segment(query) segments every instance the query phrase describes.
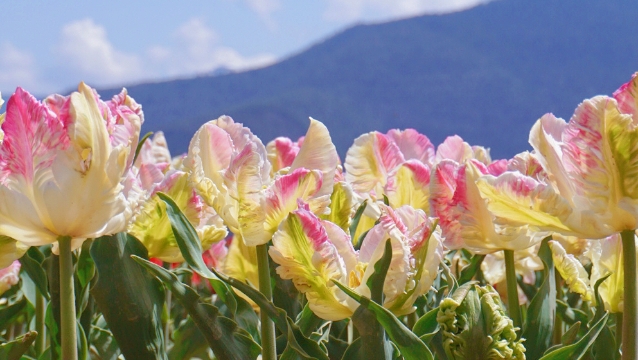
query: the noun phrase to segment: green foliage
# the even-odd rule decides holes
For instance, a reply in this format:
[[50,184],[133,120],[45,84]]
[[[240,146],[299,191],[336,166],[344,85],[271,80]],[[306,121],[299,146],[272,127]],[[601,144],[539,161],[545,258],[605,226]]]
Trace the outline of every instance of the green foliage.
[[164,294],[161,283],[153,276],[149,274],[134,261],[130,257],[134,255],[147,259],[147,252],[143,245],[131,235],[121,233],[95,239],[89,251],[97,269],[97,281],[91,291],[98,308],[103,315],[124,356],[131,359],[167,359],[160,316],[164,301]]

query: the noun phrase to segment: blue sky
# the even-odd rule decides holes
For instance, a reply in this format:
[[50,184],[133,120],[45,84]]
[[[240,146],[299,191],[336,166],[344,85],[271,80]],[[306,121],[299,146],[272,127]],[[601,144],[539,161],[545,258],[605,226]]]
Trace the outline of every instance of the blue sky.
[[266,66],[298,52],[327,37],[357,23],[386,21],[428,13],[443,13],[461,10],[490,0],[200,0],[178,2],[114,0],[106,2],[69,0],[55,2],[20,0],[0,0],[3,16],[0,26],[0,89],[6,98],[18,85],[36,94],[68,91],[83,80],[95,87],[115,86],[176,78],[186,78],[209,73],[222,66],[237,71]]

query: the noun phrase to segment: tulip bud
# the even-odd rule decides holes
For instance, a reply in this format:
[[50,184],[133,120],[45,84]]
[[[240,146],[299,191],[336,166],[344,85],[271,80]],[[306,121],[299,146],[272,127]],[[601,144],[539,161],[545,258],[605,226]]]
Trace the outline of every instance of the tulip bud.
[[505,315],[504,309],[498,294],[491,286],[482,287],[472,283],[468,283],[460,288],[450,297],[443,300],[439,308],[437,320],[441,327],[443,338],[443,346],[449,359],[525,359],[523,340],[517,340],[516,330],[511,319]]

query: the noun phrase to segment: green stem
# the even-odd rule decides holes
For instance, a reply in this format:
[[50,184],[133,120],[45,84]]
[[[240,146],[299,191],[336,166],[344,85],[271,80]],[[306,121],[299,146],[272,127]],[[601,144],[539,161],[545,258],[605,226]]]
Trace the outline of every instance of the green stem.
[[[269,317],[265,311],[260,311],[261,329],[262,360],[276,360],[276,348],[275,327],[274,323]],[[269,258],[267,244],[266,244],[256,246],[259,278],[259,291],[270,301],[272,301],[272,292],[269,265]]]
[[[563,332],[563,323],[560,316],[557,312],[555,315],[554,324],[553,343],[554,345],[561,344]],[[556,292],[556,298],[562,300],[563,295],[562,286],[562,279],[559,273],[556,270],[555,274]]]
[[627,359],[635,360],[637,357],[636,342],[637,331],[636,333],[637,298],[636,267],[636,257],[635,234],[635,230],[626,230],[621,232],[624,268],[624,295],[622,333],[622,360],[629,360]]
[[615,334],[616,346],[617,346],[616,351],[617,355],[619,353],[621,342],[622,344],[622,337],[623,317],[623,313],[621,312],[617,312],[619,313],[615,313],[616,327]]
[[418,316],[416,311],[413,312],[407,315],[407,325],[409,329],[413,329],[414,327],[414,326],[418,320]]
[[518,294],[514,255],[513,250],[503,250],[504,254],[506,270],[506,278],[508,301],[508,306],[510,318],[511,318],[515,327],[522,329],[522,324]]
[[38,356],[44,353],[46,347],[45,324],[45,315],[46,311],[45,300],[44,296],[36,288],[36,294],[35,325],[35,329],[38,334],[35,343],[35,349]]
[[71,237],[67,236],[60,236],[58,239],[59,246],[60,278],[60,305],[61,327],[61,348],[62,354],[61,358],[67,360],[77,360],[77,337],[76,322],[75,303],[73,263],[71,247]]

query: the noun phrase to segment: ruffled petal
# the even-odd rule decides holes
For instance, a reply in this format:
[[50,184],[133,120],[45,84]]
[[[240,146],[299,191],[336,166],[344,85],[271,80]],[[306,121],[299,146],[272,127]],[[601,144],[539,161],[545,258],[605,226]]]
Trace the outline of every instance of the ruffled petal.
[[426,165],[416,160],[408,160],[402,164],[390,173],[384,191],[385,195],[388,197],[389,203],[394,209],[404,205],[409,205],[414,208],[421,209],[429,213],[430,209],[429,203],[430,197],[430,168]]
[[271,175],[273,175],[281,169],[291,166],[300,149],[297,143],[286,137],[277,137],[277,138],[268,143],[266,147],[269,161],[272,167],[271,171]]
[[320,171],[322,178],[321,187],[315,196],[331,195],[333,189],[335,173],[340,160],[327,128],[319,121],[310,118],[310,125],[299,151],[290,168],[291,171],[302,168]]
[[429,166],[433,166],[435,159],[435,150],[434,145],[430,142],[429,138],[413,129],[407,129],[403,131],[397,129],[388,130],[387,136],[393,140],[403,155],[405,160],[409,160],[413,159]]
[[638,122],[638,73],[635,73],[632,77],[630,81],[624,84],[617,90],[613,94],[614,98],[617,100],[619,109],[622,113],[632,115],[634,123]]
[[320,218],[324,219],[336,224],[345,231],[349,231],[349,228],[354,205],[353,191],[350,185],[344,181],[335,182],[332,194],[330,198],[330,214],[321,214]]
[[474,157],[474,153],[472,149],[468,143],[464,142],[462,138],[457,135],[455,135],[446,138],[443,143],[438,146],[436,154],[436,162],[439,162],[445,159],[452,160],[458,163],[462,163]]
[[300,168],[293,171],[276,179],[272,186],[265,191],[263,205],[258,211],[265,213],[265,221],[261,225],[269,239],[276,230],[281,222],[293,211],[298,208],[298,199],[308,204],[310,209],[313,213],[320,214],[327,208],[330,198],[327,196],[318,196],[322,183],[321,173],[318,171],[311,171],[304,168]]
[[556,241],[549,241],[549,245],[552,252],[552,257],[556,268],[572,292],[576,293],[581,295],[585,301],[591,301],[594,299],[593,294],[593,290],[591,286],[587,272],[581,263],[572,254],[567,254],[564,248]]
[[273,246],[269,248],[269,253],[274,262],[280,265],[275,269],[282,279],[290,279],[299,291],[306,294],[310,308],[316,315],[327,320],[337,321],[353,315],[353,310],[346,305],[346,297],[331,280],[337,280],[345,284],[348,276],[344,262],[320,221],[313,213],[305,209],[299,209],[289,215],[276,232],[273,238]]
[[352,186],[354,191],[360,194],[366,194],[373,192],[375,196],[381,196],[382,190],[387,181],[388,173],[405,161],[398,147],[390,138],[383,134],[376,132],[372,132],[356,138],[353,145],[348,151],[345,159],[346,179]]

